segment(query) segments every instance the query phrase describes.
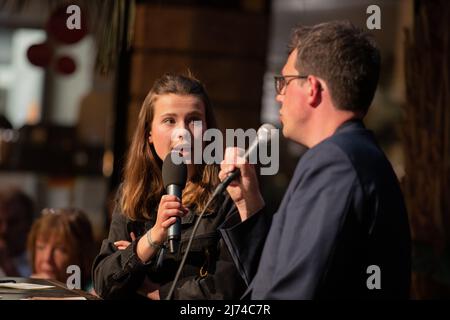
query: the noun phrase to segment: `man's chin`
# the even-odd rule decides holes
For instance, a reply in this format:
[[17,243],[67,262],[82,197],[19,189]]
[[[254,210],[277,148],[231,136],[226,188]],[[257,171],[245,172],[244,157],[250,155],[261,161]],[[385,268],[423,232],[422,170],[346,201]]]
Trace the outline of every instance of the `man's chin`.
[[282,128],[282,134],[285,138],[289,138],[288,131],[286,127],[286,126],[283,125]]

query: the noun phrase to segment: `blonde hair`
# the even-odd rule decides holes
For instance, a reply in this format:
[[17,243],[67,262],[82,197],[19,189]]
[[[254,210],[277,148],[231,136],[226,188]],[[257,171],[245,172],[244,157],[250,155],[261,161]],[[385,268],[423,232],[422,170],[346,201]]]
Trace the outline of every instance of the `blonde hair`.
[[[41,215],[33,224],[30,232],[28,236],[28,248],[30,255],[33,273],[36,272],[35,260],[36,252],[36,241],[41,240],[45,242],[49,241],[53,237],[59,242],[65,244],[70,258],[70,264],[79,265],[81,272],[81,277],[82,285],[84,288],[90,279],[90,274],[95,252],[94,239],[91,224],[84,212],[78,209],[71,208],[65,209],[46,209],[42,210]],[[63,282],[66,279],[56,279]]]

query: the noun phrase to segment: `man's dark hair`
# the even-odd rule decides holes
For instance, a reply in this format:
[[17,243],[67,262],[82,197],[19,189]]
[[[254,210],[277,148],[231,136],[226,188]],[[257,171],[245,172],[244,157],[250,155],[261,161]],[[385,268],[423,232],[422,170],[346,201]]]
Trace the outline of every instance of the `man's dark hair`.
[[288,45],[288,52],[289,54],[294,50],[299,48],[302,42],[308,33],[312,28],[311,26],[298,25],[291,30],[290,41]]
[[366,114],[371,103],[377,86],[380,70],[380,54],[372,37],[368,34],[347,21],[334,21],[316,25],[305,32],[293,32],[293,36],[300,34],[300,39],[297,43],[298,54],[296,63],[296,67],[300,74],[313,75],[321,78],[326,81],[333,102],[336,108],[355,112],[362,115]]

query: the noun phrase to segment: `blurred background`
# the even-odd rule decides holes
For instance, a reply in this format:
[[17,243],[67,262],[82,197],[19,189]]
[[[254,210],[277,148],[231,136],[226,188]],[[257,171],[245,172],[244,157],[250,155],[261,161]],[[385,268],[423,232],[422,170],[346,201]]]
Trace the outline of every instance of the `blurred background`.
[[[309,25],[336,19],[346,19],[367,30],[368,6],[378,5],[381,15],[381,29],[369,30],[375,37],[382,53],[382,76],[366,124],[376,135],[402,184],[408,207],[414,243],[414,253],[412,298],[419,299],[450,297],[449,213],[449,140],[450,102],[449,59],[449,3],[445,1],[407,0],[155,0],[92,0],[88,1],[38,0],[0,0],[0,190],[19,189],[33,200],[35,217],[46,207],[77,207],[87,212],[98,245],[107,235],[115,191],[121,180],[122,165],[136,122],[140,107],[154,80],[166,72],[191,72],[204,83],[211,97],[220,128],[256,128],[262,123],[268,122],[280,127],[272,75],[279,74],[287,56],[287,46],[291,28],[299,23]],[[267,204],[275,211],[287,186],[298,159],[306,150],[280,137],[280,169],[277,175],[260,177]],[[81,30],[66,29],[67,7],[75,4],[81,8]]]

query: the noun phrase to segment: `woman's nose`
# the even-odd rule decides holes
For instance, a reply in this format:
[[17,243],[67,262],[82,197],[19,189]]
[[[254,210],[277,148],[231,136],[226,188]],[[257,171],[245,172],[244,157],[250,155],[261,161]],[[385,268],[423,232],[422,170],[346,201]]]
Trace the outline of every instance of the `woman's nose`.
[[49,263],[53,261],[53,248],[49,247],[48,247],[46,248],[45,248],[43,256],[44,256],[44,260]]
[[187,140],[187,137],[190,135],[189,128],[188,124],[187,124],[183,122],[183,123],[178,126],[177,129],[176,138],[179,140]]

